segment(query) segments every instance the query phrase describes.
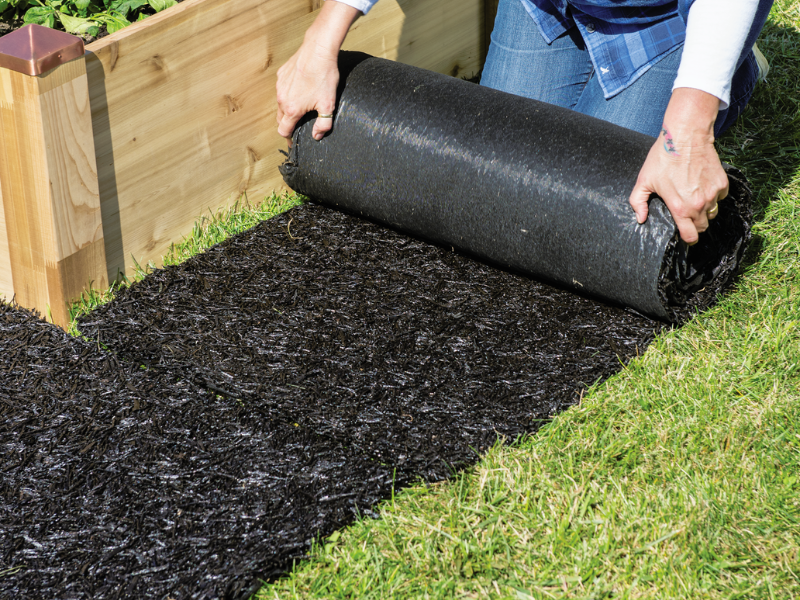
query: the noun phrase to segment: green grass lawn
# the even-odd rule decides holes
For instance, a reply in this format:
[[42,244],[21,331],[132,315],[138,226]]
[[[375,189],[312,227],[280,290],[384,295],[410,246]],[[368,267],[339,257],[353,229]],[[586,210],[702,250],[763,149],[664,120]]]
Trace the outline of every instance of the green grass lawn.
[[[579,406],[568,409],[536,434],[509,446],[499,444],[475,467],[440,485],[408,488],[381,506],[379,520],[364,519],[316,545],[309,557],[288,576],[262,588],[257,598],[649,598],[800,598],[800,208],[800,2],[778,0],[759,44],[773,68],[736,127],[719,142],[722,158],[745,171],[757,196],[755,239],[745,270],[734,289],[715,307],[682,328],[659,336],[647,352],[616,376],[586,391]],[[164,260],[168,264],[179,261],[298,202],[292,197],[272,198],[259,207],[227,211],[204,221]],[[87,310],[111,294],[90,294],[76,310]]]

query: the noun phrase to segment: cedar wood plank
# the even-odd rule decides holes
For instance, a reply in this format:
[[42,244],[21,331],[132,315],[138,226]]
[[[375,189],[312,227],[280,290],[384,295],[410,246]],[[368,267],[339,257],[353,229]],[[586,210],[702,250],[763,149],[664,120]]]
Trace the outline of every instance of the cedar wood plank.
[[[109,279],[121,272],[131,274],[135,261],[158,263],[171,244],[189,233],[198,217],[246,195],[249,202],[258,202],[274,190],[285,189],[277,169],[285,143],[276,133],[275,83],[277,70],[300,45],[305,31],[321,4],[320,0],[187,0],[176,6],[87,46],[87,67]],[[484,45],[484,0],[382,0],[368,15],[356,22],[345,47],[454,75],[472,75],[478,71]]]
[[12,274],[10,256],[3,204],[2,195],[2,189],[0,189],[0,298],[5,298],[8,302],[12,299],[14,295]]
[[76,297],[92,281],[100,288],[107,286],[105,260],[87,79],[82,56],[36,77],[5,70],[0,75],[0,131],[3,155],[0,161],[0,184],[2,188],[3,238],[0,249],[9,260],[1,259],[11,270],[13,290],[8,289],[8,275],[4,274],[3,293],[9,300],[13,295],[22,306],[35,308],[64,327],[68,322],[68,302]]

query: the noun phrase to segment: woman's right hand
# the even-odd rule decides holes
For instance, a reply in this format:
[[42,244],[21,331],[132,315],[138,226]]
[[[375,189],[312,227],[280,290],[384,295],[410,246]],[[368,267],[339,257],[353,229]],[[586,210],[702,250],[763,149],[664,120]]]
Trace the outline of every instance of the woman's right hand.
[[[339,80],[338,61],[339,50],[350,27],[360,14],[357,9],[333,0],[326,0],[318,16],[306,32],[304,41],[299,50],[277,72],[278,134],[290,140],[296,124],[307,112],[316,111],[320,114],[333,114],[336,106],[336,93]],[[313,138],[319,141],[332,126],[332,118],[317,118],[312,132]]]

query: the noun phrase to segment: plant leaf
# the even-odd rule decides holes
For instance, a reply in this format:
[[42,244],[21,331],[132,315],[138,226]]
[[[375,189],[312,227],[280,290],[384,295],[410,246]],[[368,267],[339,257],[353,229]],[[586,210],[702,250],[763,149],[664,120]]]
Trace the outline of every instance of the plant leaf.
[[106,25],[107,30],[109,34],[114,33],[131,24],[127,19],[119,14],[108,14],[108,17],[104,21]]
[[93,0],[74,0],[74,4],[76,8],[80,11],[84,11],[88,8],[92,1]]
[[177,4],[176,0],[149,0],[148,4],[157,12],[160,12],[166,9]]
[[118,13],[124,17],[127,17],[128,13],[141,7],[148,5],[148,0],[113,0],[109,6],[109,12]]
[[97,26],[97,23],[89,19],[76,16],[72,16],[65,14],[59,14],[59,17],[64,28],[68,33],[79,35],[87,35],[90,29]]
[[44,24],[48,16],[52,14],[52,9],[48,7],[32,7],[24,14],[23,22],[26,24],[32,23],[37,24]]

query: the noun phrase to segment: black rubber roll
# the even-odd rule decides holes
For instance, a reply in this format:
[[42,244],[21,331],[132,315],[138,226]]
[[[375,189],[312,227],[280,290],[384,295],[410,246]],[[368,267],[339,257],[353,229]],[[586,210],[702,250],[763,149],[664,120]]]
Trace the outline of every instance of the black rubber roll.
[[281,170],[289,187],[324,204],[352,212],[438,244],[451,246],[493,263],[610,302],[625,305],[653,317],[678,322],[710,304],[733,277],[750,237],[751,194],[740,172],[728,167],[730,194],[696,246],[689,247],[679,240],[677,228],[663,201],[653,197],[647,222],[639,226],[627,200],[654,139],[573,111],[512,95],[421,69],[357,53],[342,53],[339,97],[332,131],[319,143],[311,138],[312,115],[303,120],[295,131],[289,156]]

